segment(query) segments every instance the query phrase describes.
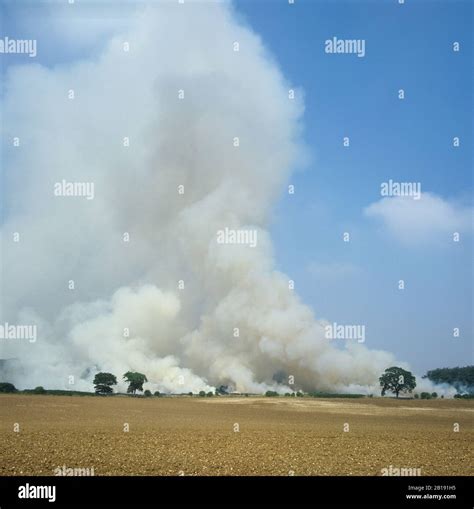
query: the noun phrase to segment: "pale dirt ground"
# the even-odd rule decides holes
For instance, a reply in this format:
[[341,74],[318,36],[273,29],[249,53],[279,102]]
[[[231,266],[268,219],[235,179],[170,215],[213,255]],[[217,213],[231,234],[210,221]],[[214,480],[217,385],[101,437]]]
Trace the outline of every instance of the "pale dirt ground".
[[[162,398],[37,396],[0,394],[0,475],[53,475],[53,469],[58,466],[93,468],[95,475],[256,475],[381,475],[381,469],[388,466],[421,469],[421,475],[472,475],[472,446],[474,435],[474,403],[466,400],[439,400],[431,401],[366,398],[357,400],[288,398]],[[20,433],[13,432],[14,423],[20,424]],[[124,432],[124,423],[129,423],[130,432]],[[343,432],[345,422],[349,424],[349,432]],[[459,423],[459,432],[454,432],[454,423]],[[233,431],[237,423],[240,431]]]

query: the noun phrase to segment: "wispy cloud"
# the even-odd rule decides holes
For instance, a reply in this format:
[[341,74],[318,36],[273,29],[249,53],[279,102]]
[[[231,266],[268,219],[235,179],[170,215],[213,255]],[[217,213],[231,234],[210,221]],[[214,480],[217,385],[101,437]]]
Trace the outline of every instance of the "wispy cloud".
[[432,193],[422,193],[420,200],[414,200],[410,197],[400,197],[384,198],[370,205],[364,209],[364,214],[380,221],[389,233],[402,242],[411,244],[435,241],[441,239],[452,239],[455,232],[464,233],[472,231],[473,208],[451,201],[446,200],[439,196]]

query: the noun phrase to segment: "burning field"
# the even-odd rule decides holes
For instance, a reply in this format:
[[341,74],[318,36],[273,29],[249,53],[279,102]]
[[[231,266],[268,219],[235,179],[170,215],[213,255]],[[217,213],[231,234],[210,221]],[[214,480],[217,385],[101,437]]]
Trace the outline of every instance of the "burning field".
[[55,475],[55,469],[86,469],[81,472],[97,475],[368,475],[396,474],[399,468],[418,475],[470,475],[473,437],[473,403],[461,400],[434,400],[430,401],[369,398],[350,400],[339,399],[220,397],[209,398],[187,397],[138,398],[117,396],[111,397],[84,397],[0,395],[0,475]]

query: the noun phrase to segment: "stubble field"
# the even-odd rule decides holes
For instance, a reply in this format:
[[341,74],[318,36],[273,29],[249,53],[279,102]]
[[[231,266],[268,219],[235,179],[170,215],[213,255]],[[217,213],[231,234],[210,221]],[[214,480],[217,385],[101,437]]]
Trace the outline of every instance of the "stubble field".
[[0,475],[53,475],[55,467],[93,468],[96,475],[380,475],[383,468],[419,468],[422,475],[471,475],[474,404],[464,400],[439,400],[431,401],[366,398],[356,400],[293,398],[187,398],[157,398],[0,395]]

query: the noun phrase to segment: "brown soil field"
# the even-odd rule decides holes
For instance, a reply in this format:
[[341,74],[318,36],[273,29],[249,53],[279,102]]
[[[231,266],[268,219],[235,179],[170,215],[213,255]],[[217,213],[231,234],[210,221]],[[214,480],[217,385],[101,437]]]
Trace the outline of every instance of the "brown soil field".
[[[467,400],[400,400],[376,398],[350,399],[270,398],[201,398],[179,397],[156,398],[17,395],[0,395],[0,475],[52,475],[55,467],[93,468],[96,475],[380,475],[383,468],[419,468],[421,475],[472,475],[472,456],[474,403]],[[20,431],[14,432],[15,422]],[[124,432],[125,422],[130,429]]]

